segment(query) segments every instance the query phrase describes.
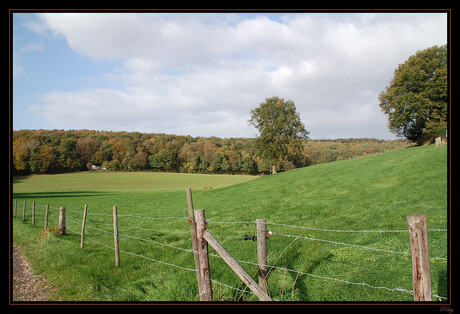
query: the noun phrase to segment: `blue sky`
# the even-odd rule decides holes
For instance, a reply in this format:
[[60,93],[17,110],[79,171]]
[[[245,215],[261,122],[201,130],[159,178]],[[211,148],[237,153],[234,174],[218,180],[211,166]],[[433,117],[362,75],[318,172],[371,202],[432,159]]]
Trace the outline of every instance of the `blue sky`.
[[268,97],[277,96],[294,101],[311,138],[372,137],[386,139],[396,138],[387,129],[387,122],[378,105],[378,95],[389,83],[397,66],[419,50],[447,43],[447,13],[346,13],[244,14],[222,13],[187,14],[77,13],[13,13],[13,129],[87,129],[178,134],[195,136],[252,137],[257,135],[256,130],[248,124],[249,112]]

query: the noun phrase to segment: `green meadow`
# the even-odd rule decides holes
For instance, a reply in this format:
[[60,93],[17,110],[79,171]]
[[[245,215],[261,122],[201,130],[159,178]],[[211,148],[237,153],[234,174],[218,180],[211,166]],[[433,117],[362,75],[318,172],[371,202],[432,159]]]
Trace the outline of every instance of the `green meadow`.
[[14,185],[15,193],[44,192],[76,192],[87,191],[110,192],[166,191],[173,191],[182,190],[188,187],[195,189],[208,189],[219,188],[252,180],[258,177],[247,175],[222,175],[200,174],[169,173],[161,172],[115,172],[93,171],[88,172],[46,175],[34,175],[26,177],[15,177],[13,181]]
[[[45,277],[56,289],[49,300],[80,301],[199,301],[187,213],[186,187],[193,188],[194,209],[205,209],[209,230],[257,281],[257,264],[256,242],[243,240],[244,235],[255,235],[257,218],[267,219],[267,229],[274,234],[268,240],[268,264],[272,266],[268,279],[270,295],[278,301],[347,301],[412,302],[412,272],[408,232],[381,232],[407,229],[406,215],[412,213],[426,213],[429,229],[447,229],[447,146],[414,147],[372,156],[316,165],[262,177],[176,174],[168,173],[120,173],[102,172],[20,177],[13,179],[13,199],[18,201],[18,217],[12,220],[13,243],[20,246],[37,273]],[[258,301],[219,256],[210,256],[210,268],[215,301]],[[431,230],[429,234],[433,294],[447,298],[447,231]],[[121,267],[114,267],[112,223],[112,208],[118,207],[121,257]],[[66,206],[68,232],[66,236],[58,236],[55,229],[59,206]],[[85,248],[80,249],[80,230],[84,203],[88,205]],[[50,229],[43,230],[44,206],[50,205]],[[31,226],[31,203],[36,202],[36,224]],[[26,202],[26,221],[22,221],[22,205]]]

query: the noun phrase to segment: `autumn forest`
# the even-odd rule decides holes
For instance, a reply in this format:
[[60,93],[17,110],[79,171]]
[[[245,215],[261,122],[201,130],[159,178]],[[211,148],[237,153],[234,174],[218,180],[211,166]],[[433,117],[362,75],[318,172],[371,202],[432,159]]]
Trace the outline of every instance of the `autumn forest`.
[[[20,130],[13,132],[13,175],[41,174],[86,171],[91,170],[93,165],[100,166],[107,171],[157,171],[191,173],[240,174],[269,174],[272,166],[258,154],[253,138],[234,138],[198,137],[132,132],[118,132],[83,130]],[[410,146],[408,140],[385,140],[362,138],[360,139],[311,140],[303,140],[303,150],[300,155],[290,156],[278,161],[277,168],[283,171],[315,164],[360,157],[394,150]]]

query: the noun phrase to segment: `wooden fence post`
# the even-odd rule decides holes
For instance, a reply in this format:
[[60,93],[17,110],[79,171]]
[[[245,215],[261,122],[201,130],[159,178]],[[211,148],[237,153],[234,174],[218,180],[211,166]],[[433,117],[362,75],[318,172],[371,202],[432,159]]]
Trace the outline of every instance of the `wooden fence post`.
[[61,235],[65,235],[66,233],[66,216],[65,207],[60,207],[59,216],[59,231]]
[[17,217],[17,206],[18,202],[19,201],[15,200],[15,204],[14,217]]
[[194,254],[195,265],[198,287],[199,291],[199,295],[201,295],[201,278],[200,269],[199,265],[200,265],[198,250],[197,233],[196,228],[196,224],[194,216],[194,210],[193,206],[192,193],[190,188],[187,188],[186,191],[188,207],[189,218],[189,222],[191,229],[191,237]]
[[198,250],[199,256],[200,274],[201,282],[200,297],[200,301],[212,301],[213,296],[211,283],[209,263],[208,246],[208,242],[204,239],[203,235],[206,230],[205,214],[204,210],[200,209],[201,210],[195,210],[196,227]]
[[86,221],[87,213],[87,209],[88,205],[86,204],[85,203],[84,208],[83,217],[81,231],[81,241],[80,248],[84,248],[85,230]]
[[238,276],[251,290],[259,299],[261,301],[273,301],[269,295],[261,288],[243,268],[219,242],[214,237],[211,233],[206,230],[204,230],[203,238],[213,247],[222,258],[232,269]]
[[266,219],[256,219],[257,227],[257,246],[258,264],[259,282],[259,286],[268,294],[269,292],[267,278],[267,274],[268,270],[267,265],[267,236]]
[[412,261],[413,279],[414,301],[432,301],[431,277],[429,253],[428,242],[427,223],[426,214],[409,214],[407,218],[411,249]]
[[35,202],[33,202],[32,207],[32,225],[35,225]]
[[119,240],[118,227],[117,210],[117,206],[113,206],[113,220],[114,238],[115,258],[115,263],[116,267],[119,267],[120,263],[119,246]]
[[25,219],[26,205],[26,201],[24,201],[23,208],[22,220],[24,221]]
[[45,220],[44,227],[45,231],[48,227],[48,221],[49,209],[49,205],[46,205],[45,216]]

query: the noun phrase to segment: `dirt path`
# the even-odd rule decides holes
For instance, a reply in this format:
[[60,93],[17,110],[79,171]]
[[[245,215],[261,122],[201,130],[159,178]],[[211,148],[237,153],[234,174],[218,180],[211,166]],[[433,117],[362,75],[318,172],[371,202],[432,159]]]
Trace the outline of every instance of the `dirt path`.
[[13,246],[13,301],[46,301],[49,295],[53,290],[50,288],[41,288],[43,287],[42,283],[45,281],[32,274],[33,272],[23,254],[18,246]]

